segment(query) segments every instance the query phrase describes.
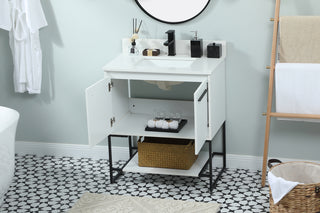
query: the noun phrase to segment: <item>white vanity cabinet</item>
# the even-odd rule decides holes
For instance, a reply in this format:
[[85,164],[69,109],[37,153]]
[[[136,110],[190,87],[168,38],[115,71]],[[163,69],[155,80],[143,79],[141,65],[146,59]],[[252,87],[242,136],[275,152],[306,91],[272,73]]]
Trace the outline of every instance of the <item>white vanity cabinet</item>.
[[[159,56],[155,57],[131,56],[124,53],[120,55],[103,67],[105,73],[103,78],[91,86],[86,89],[86,102],[89,140],[89,144],[93,146],[99,143],[110,135],[125,136],[141,136],[195,139],[195,154],[199,154],[198,159],[189,171],[180,170],[140,167],[137,166],[137,155],[132,159],[122,171],[167,174],[197,176],[208,158],[201,150],[205,142],[209,140],[211,141],[226,120],[225,92],[225,71],[226,43],[222,40],[223,50],[223,56],[218,59],[208,58],[204,57],[200,58]],[[193,100],[189,101],[131,98],[130,85],[130,80],[157,81],[194,82],[199,85],[193,93]],[[168,112],[180,112],[182,118],[187,120],[187,124],[177,133],[144,131],[148,120],[153,118],[155,109]]]

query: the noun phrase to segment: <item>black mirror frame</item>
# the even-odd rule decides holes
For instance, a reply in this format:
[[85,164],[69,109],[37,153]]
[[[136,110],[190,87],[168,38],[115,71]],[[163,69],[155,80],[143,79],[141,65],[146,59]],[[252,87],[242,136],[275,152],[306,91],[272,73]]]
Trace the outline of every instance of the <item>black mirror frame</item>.
[[142,11],[152,18],[160,22],[168,24],[179,24],[187,22],[197,17],[198,16],[206,9],[210,2],[210,0],[208,0],[207,4],[204,7],[199,13],[192,17],[183,21],[177,22],[171,22],[159,19],[155,17],[145,10],[139,2],[138,0],[135,0],[136,4],[139,6]]

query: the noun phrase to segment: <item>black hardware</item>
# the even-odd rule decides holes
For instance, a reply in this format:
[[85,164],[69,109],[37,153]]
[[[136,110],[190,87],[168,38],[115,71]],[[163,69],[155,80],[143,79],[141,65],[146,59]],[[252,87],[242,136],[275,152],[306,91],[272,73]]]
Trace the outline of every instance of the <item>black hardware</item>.
[[200,97],[199,96],[198,102],[201,102],[202,100],[206,94],[207,93],[207,89],[206,88]]
[[108,82],[108,90],[110,93],[112,86],[113,88],[113,84],[112,80],[109,84]]
[[175,36],[175,30],[169,30],[166,32],[168,35],[168,40],[162,45],[168,46],[168,56],[175,56],[176,54]]
[[115,117],[111,117],[113,118],[110,118],[110,126],[113,127],[113,125],[115,122]]
[[316,186],[315,188],[315,192],[316,194],[320,193],[320,186]]

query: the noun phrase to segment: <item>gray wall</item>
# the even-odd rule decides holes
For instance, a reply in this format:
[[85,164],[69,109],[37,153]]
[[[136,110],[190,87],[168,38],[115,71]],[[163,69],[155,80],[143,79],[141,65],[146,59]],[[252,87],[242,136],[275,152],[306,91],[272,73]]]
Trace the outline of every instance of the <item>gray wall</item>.
[[[41,30],[41,39],[43,54],[43,92],[39,95],[17,94],[13,92],[12,73],[12,58],[8,43],[8,35],[6,31],[0,30],[0,105],[10,107],[19,110],[21,117],[17,132],[17,140],[47,142],[79,144],[87,144],[87,136],[84,93],[85,88],[101,78],[103,74],[101,67],[120,52],[121,38],[130,36],[132,18],[136,17],[144,21],[140,37],[148,38],[166,38],[165,31],[169,29],[175,29],[177,39],[191,39],[191,30],[199,30],[199,36],[205,39],[225,40],[228,42],[227,67],[227,153],[261,156],[263,151],[265,119],[261,114],[266,111],[268,76],[265,66],[269,64],[270,58],[273,25],[268,18],[273,17],[275,0],[212,0],[207,9],[197,18],[189,22],[178,25],[171,25],[158,22],[151,19],[136,6],[133,0],[112,1],[100,0],[64,0],[46,1],[42,2],[49,26]],[[318,152],[320,148],[320,124],[272,120],[270,144],[270,155],[275,156],[320,160]],[[282,1],[281,15],[319,15],[320,2],[316,0]],[[160,92],[157,88],[153,87],[154,92]],[[142,91],[138,86],[137,91]]]

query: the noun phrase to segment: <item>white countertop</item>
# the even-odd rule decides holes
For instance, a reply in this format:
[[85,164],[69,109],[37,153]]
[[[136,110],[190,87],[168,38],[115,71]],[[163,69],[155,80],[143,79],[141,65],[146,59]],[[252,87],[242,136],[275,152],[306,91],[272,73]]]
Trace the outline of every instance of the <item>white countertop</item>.
[[[151,73],[161,73],[166,74],[164,73],[170,74],[177,73],[175,74],[206,75],[210,75],[215,68],[223,61],[225,57],[218,58],[220,59],[201,57],[203,58],[189,58],[185,56],[139,56],[124,54],[120,54],[115,58],[108,63],[102,69],[107,72],[128,72]],[[192,62],[190,66],[182,67],[172,67],[168,66],[168,67],[157,66],[152,63],[148,63],[148,60],[156,60],[173,61],[177,60],[180,64],[183,60],[187,63]]]
[[[158,56],[151,56],[131,55],[125,52],[120,54],[104,66],[103,69],[105,72],[132,73],[152,73],[188,75],[211,75],[214,70],[225,60],[226,56],[226,41],[219,41],[222,45],[222,56],[219,58],[206,58],[206,50],[204,50],[204,55],[200,58],[192,58],[186,51],[181,54],[177,53],[177,56],[166,56],[163,52]],[[177,41],[178,46],[184,45],[184,49],[186,49],[186,45],[189,41],[181,40],[183,41]],[[155,62],[161,65],[154,65]],[[209,41],[204,42],[208,43]]]

